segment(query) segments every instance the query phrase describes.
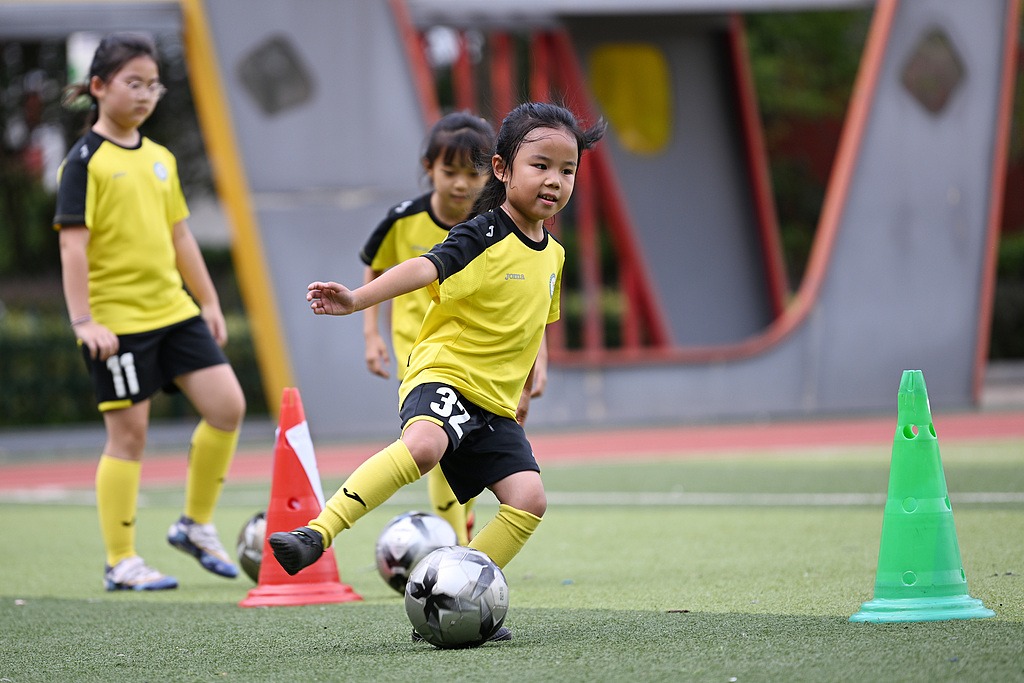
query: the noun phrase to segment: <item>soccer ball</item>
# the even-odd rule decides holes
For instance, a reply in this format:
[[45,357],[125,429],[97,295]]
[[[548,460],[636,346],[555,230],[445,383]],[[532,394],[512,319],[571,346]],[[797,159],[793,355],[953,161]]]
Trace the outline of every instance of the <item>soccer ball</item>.
[[457,536],[449,524],[440,517],[427,513],[412,511],[396,516],[385,525],[376,542],[375,553],[378,571],[383,579],[398,592],[404,594],[409,573],[418,562],[435,549],[445,546],[451,546],[457,544]]
[[509,589],[502,571],[482,551],[460,546],[452,546],[435,550],[425,557],[410,573],[405,592],[405,606],[407,614],[416,632],[428,642],[440,648],[461,648],[478,646],[498,631],[504,621],[509,605]]
[[266,517],[265,512],[258,512],[244,524],[238,536],[236,549],[240,567],[254,582],[258,582],[266,530]]

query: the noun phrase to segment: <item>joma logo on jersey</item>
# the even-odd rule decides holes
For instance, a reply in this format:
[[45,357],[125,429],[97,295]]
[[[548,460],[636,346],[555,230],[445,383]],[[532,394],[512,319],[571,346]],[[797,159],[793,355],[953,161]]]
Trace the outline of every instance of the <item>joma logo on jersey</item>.
[[526,280],[526,275],[519,273],[507,273],[504,280]]

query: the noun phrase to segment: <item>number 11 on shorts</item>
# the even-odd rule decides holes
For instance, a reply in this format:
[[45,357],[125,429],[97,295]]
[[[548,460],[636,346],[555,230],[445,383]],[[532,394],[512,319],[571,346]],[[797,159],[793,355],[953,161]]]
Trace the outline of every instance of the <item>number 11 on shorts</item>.
[[137,394],[139,390],[139,384],[135,366],[133,353],[129,352],[123,354],[110,356],[105,363],[112,376],[115,393],[118,398],[124,398],[131,394]]

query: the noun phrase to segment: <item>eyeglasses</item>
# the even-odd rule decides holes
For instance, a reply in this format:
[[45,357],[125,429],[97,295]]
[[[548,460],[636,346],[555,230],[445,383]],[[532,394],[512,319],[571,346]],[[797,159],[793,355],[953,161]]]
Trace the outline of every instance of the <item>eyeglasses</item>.
[[140,80],[123,80],[122,82],[132,93],[136,97],[142,95],[154,98],[159,101],[167,92],[167,88],[161,83],[156,81],[147,84]]

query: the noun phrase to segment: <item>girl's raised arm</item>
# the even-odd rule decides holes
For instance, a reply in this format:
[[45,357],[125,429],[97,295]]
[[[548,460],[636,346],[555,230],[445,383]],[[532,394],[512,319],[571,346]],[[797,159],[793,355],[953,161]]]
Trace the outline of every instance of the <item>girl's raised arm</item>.
[[307,298],[314,313],[320,315],[347,315],[423,287],[438,278],[438,272],[433,262],[424,257],[413,257],[388,270],[380,276],[355,290],[350,290],[343,285],[333,282],[313,282],[308,287]]

